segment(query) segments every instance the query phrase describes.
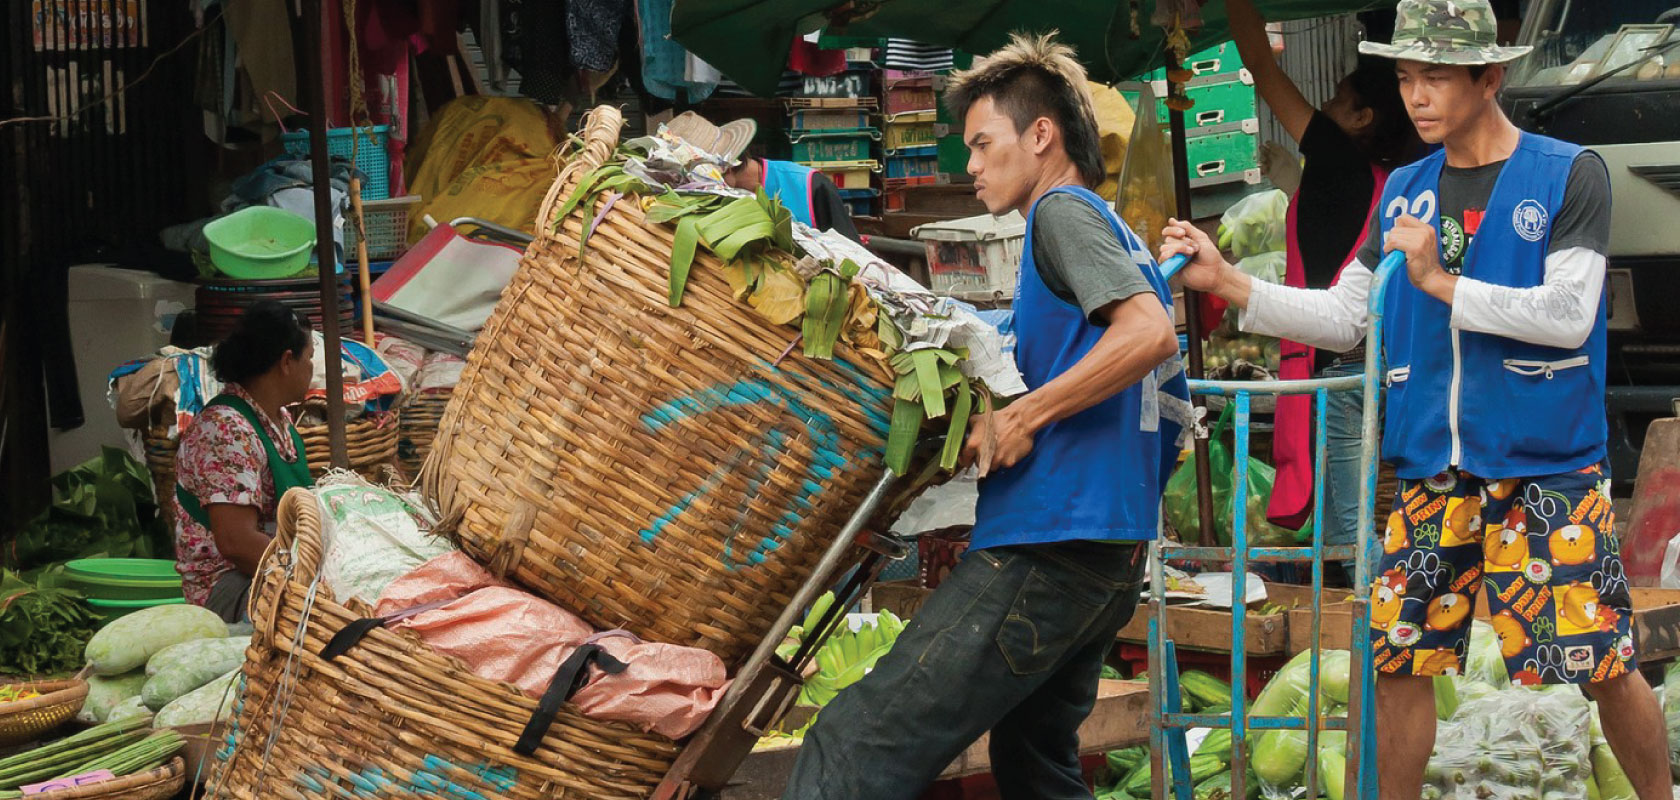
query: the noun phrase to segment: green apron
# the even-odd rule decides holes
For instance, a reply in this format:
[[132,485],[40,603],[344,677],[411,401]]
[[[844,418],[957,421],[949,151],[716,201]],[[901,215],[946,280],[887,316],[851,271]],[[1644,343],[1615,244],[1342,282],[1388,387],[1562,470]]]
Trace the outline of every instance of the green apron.
[[[235,410],[249,422],[264,446],[274,486],[274,496],[277,502],[291,488],[314,486],[314,481],[309,471],[304,442],[295,427],[289,427],[297,459],[289,462],[283,458],[268,434],[260,417],[248,402],[236,396],[221,394],[205,405],[205,410],[219,405]],[[211,528],[208,513],[196,497],[177,479],[175,493],[177,502],[188,515],[207,530]]]

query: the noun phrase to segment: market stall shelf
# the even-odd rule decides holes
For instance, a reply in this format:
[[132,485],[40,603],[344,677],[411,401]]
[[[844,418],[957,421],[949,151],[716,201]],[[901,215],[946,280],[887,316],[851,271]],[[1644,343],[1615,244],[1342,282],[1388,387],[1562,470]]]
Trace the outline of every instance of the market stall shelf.
[[737,300],[718,258],[704,251],[694,259],[681,308],[668,303],[673,229],[647,222],[640,204],[626,200],[580,203],[561,220],[557,213],[581,181],[616,150],[623,117],[611,106],[591,112],[580,145],[551,189],[539,216],[538,234],[472,351],[440,426],[422,481],[466,552],[513,581],[604,628],[626,626],[647,640],[706,648],[734,667],[760,640],[881,473],[892,382],[885,367],[842,344],[830,362],[790,352],[798,331],[769,323]]
[[515,747],[539,703],[512,686],[479,678],[462,662],[437,654],[414,634],[376,627],[340,657],[328,660],[319,654],[340,630],[373,612],[357,602],[346,608],[318,578],[323,556],[320,513],[314,495],[295,489],[281,501],[279,531],[264,558],[250,608],[255,631],[244,669],[245,684],[230,733],[233,744],[206,785],[211,798],[321,798],[355,796],[376,785],[393,794],[500,797],[521,800],[625,800],[648,797],[680,749],[674,741],[626,725],[588,719],[570,705],[562,705],[531,756],[516,754]]

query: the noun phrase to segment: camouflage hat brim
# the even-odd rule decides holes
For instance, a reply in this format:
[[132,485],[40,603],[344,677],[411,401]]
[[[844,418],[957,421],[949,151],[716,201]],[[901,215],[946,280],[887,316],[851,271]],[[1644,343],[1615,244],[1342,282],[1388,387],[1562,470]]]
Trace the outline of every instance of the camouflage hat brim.
[[1458,42],[1445,41],[1433,43],[1422,40],[1415,40],[1401,44],[1386,44],[1371,42],[1360,42],[1359,53],[1396,60],[1406,60],[1445,65],[1476,65],[1503,64],[1525,56],[1533,49],[1529,46],[1473,46]]

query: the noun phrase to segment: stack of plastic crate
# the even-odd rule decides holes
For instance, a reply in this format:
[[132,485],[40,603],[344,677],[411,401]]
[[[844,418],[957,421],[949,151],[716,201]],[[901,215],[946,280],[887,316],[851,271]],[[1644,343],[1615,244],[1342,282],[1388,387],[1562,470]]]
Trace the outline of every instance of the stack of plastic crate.
[[[1185,113],[1187,164],[1191,188],[1198,188],[1238,182],[1259,183],[1257,101],[1252,74],[1243,68],[1234,43],[1227,42],[1196,53],[1185,60],[1184,67],[1194,75],[1185,85],[1185,95],[1193,105]],[[1159,119],[1166,121],[1168,112],[1165,101],[1168,90],[1165,70],[1157,70],[1144,76],[1157,98]]]
[[878,152],[883,132],[872,123],[880,107],[873,91],[875,71],[866,64],[855,64],[847,72],[829,78],[805,78],[800,95],[786,100],[790,117],[788,131],[793,161],[817,168],[833,180],[854,216],[880,216],[880,193],[874,179],[881,169]]
[[882,85],[885,128],[884,146],[885,162],[885,201],[888,211],[902,209],[904,192],[910,186],[934,183],[939,181],[939,133],[943,126],[938,120],[936,84],[941,78],[931,72],[888,70],[883,71]]

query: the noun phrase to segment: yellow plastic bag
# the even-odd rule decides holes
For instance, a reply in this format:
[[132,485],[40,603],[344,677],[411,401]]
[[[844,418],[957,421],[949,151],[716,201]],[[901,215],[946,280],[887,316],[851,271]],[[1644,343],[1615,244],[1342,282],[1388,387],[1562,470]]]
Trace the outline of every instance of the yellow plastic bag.
[[1157,103],[1150,86],[1146,83],[1137,101],[1134,127],[1127,146],[1120,181],[1121,192],[1116,204],[1118,214],[1153,251],[1162,243],[1162,231],[1176,207],[1172,155],[1168,140],[1157,115]]

